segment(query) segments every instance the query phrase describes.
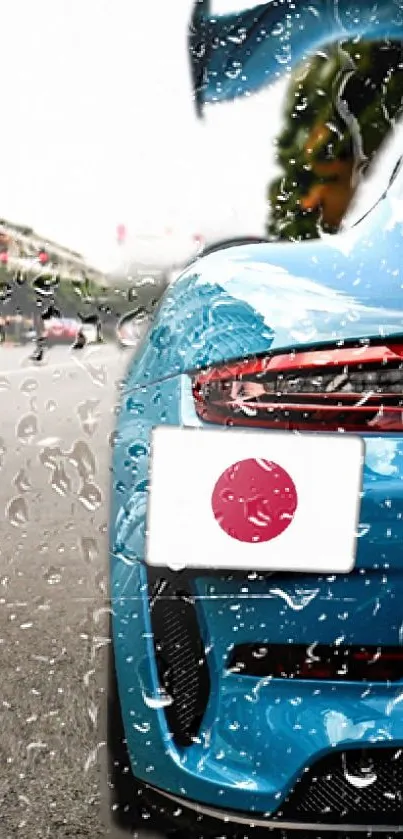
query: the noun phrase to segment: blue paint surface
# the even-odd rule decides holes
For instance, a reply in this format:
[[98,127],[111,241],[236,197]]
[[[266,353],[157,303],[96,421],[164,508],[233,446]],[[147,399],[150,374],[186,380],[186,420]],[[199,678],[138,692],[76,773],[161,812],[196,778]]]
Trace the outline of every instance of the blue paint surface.
[[[402,645],[403,557],[403,435],[366,435],[366,450],[356,567],[349,576],[276,575],[271,581],[250,577],[227,579],[200,573],[194,583],[197,613],[207,649],[212,691],[198,740],[187,750],[174,747],[163,708],[158,706],[158,684],[149,609],[145,560],[151,433],[159,425],[199,425],[191,398],[189,371],[275,349],[322,346],[369,338],[395,339],[403,334],[402,271],[402,220],[403,175],[400,171],[386,196],[366,219],[347,233],[306,244],[245,246],[214,254],[194,264],[165,295],[148,335],[133,359],[123,390],[114,451],[110,538],[113,627],[119,692],[133,772],[137,777],[174,794],[219,807],[270,814],[278,808],[304,768],[333,748],[379,745],[403,746],[402,683],[376,684],[262,680],[226,672],[225,663],[233,645],[246,642]],[[332,17],[335,4],[327,4],[326,16],[314,14],[324,3],[294,3],[303,16],[291,25],[296,58],[309,45],[340,35],[339,24],[349,35],[364,31],[371,37],[402,35],[402,10],[397,2],[378,3],[379,23],[369,32],[365,22],[370,3],[359,4],[356,22],[349,13],[353,5],[339,1],[339,23]],[[255,89],[272,77],[279,65],[271,57],[276,44],[266,39],[256,51],[256,70],[252,61],[247,85]],[[203,95],[205,100],[218,94],[211,69],[224,67],[224,46],[210,58]],[[272,3],[259,7],[267,25],[279,27],[280,7]],[[227,99],[241,92],[235,79],[226,81],[224,69],[220,98]],[[226,17],[210,25],[227,29],[226,42],[235,21]],[[255,13],[246,13],[243,20],[248,33]],[[303,23],[306,38],[297,33]]]

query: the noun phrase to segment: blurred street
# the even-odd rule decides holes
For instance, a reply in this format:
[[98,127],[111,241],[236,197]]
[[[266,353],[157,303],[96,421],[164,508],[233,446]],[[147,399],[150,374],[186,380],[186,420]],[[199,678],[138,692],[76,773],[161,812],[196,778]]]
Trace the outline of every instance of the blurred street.
[[51,836],[60,839],[104,836],[100,803],[99,736],[98,727],[101,704],[102,658],[106,643],[108,482],[117,380],[122,377],[131,354],[110,345],[90,348],[76,354],[67,348],[53,347],[40,367],[28,361],[32,348],[0,348],[0,392],[1,418],[0,443],[2,519],[0,553],[1,744],[0,749],[0,833],[3,839],[19,836],[40,839]]

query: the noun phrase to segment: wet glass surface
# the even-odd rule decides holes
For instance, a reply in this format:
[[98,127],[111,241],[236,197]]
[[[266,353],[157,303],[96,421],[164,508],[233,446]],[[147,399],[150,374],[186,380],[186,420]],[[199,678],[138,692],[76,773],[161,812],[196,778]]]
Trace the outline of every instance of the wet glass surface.
[[[359,829],[386,836],[401,824],[402,798],[403,531],[402,242],[401,110],[403,99],[402,3],[328,3],[276,2],[259,5],[239,0],[170,4],[72,4],[15,0],[3,9],[2,182],[0,201],[0,464],[3,512],[0,547],[0,655],[1,661],[0,834],[10,837],[187,836],[235,839],[266,835],[269,822],[283,837],[296,822],[310,836],[352,835]],[[329,533],[346,526],[353,469],[362,482],[350,505],[352,555],[330,562]],[[164,493],[154,488],[156,429],[177,428],[157,463]],[[361,463],[350,464],[342,441],[352,432],[363,441]],[[300,456],[299,442],[333,433],[332,442]],[[329,467],[335,437],[345,466],[339,489],[336,457]],[[277,436],[280,430],[292,440],[285,461]],[[290,540],[280,562],[271,559],[281,538]],[[211,448],[209,429],[227,437]],[[186,449],[182,429],[195,434]]]

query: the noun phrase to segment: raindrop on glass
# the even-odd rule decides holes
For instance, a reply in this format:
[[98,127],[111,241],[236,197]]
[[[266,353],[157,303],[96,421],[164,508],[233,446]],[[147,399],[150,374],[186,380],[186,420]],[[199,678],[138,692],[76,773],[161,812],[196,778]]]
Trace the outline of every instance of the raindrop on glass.
[[32,487],[24,469],[20,469],[15,478],[13,482],[15,486],[19,492],[28,492]]
[[35,391],[38,387],[38,381],[32,378],[24,381],[21,385],[20,389],[22,393],[26,394],[30,394]]
[[94,538],[90,537],[81,537],[81,550],[83,557],[86,562],[91,563],[95,560],[98,554],[98,549],[97,542]]
[[92,511],[96,510],[102,504],[102,494],[100,488],[95,484],[89,481],[85,481],[80,489],[78,496],[79,500],[87,510]]
[[25,499],[21,496],[17,496],[10,500],[6,507],[6,517],[13,526],[18,527],[24,526],[28,520],[28,508]]
[[27,414],[20,420],[17,426],[16,433],[17,437],[23,442],[28,444],[31,443],[38,432],[38,422],[36,416],[33,414]]
[[99,400],[88,400],[85,402],[80,404],[77,408],[77,413],[82,427],[85,433],[92,436],[97,427],[99,419],[99,415],[97,415],[96,410],[99,405]]

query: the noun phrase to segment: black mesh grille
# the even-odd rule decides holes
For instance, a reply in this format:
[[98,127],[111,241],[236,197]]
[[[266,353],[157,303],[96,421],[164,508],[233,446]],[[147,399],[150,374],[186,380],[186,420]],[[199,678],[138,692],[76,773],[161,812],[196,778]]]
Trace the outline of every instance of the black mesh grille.
[[330,823],[386,825],[397,826],[403,823],[403,749],[378,748],[374,749],[332,753],[318,762],[304,774],[285,803],[276,814],[277,819]]
[[167,720],[175,742],[182,746],[190,745],[197,733],[208,701],[210,686],[209,672],[194,605],[189,591],[178,591],[165,580],[158,583],[151,598],[151,613],[158,672],[161,685],[172,701],[165,709]]

